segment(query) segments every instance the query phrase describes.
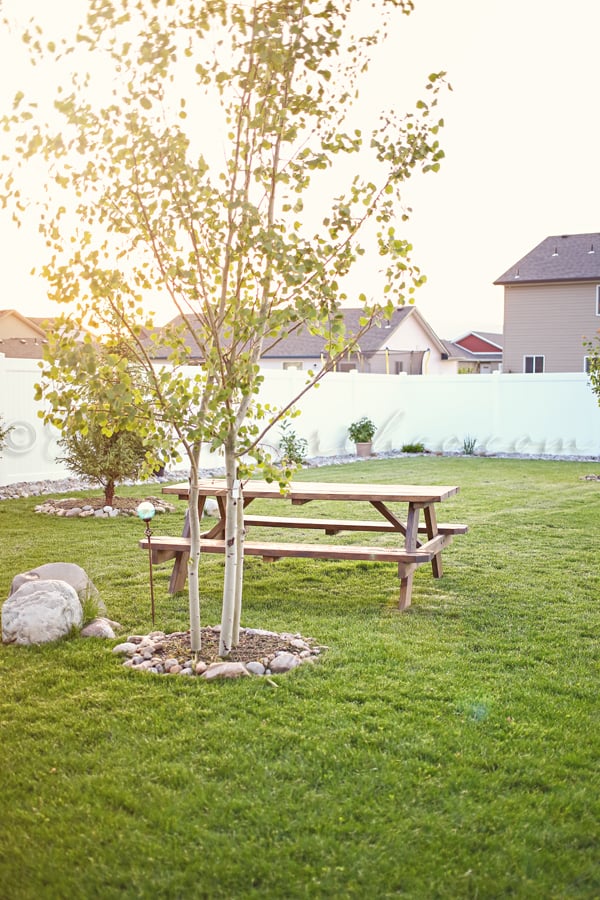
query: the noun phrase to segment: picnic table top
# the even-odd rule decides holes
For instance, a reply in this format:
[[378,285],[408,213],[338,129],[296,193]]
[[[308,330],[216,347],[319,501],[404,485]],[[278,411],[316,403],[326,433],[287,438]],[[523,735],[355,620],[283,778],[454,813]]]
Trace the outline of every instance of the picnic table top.
[[[360,483],[292,482],[284,494],[276,482],[270,483],[258,480],[249,480],[243,483],[243,494],[248,499],[271,499],[282,498],[300,501],[313,500],[354,500],[392,502],[427,503],[440,502],[458,493],[460,487],[444,485],[379,484]],[[199,479],[199,490],[201,495],[218,497],[226,494],[226,482],[224,478]],[[177,494],[180,499],[188,498],[190,485],[186,482],[164,487],[163,492],[169,494]]]

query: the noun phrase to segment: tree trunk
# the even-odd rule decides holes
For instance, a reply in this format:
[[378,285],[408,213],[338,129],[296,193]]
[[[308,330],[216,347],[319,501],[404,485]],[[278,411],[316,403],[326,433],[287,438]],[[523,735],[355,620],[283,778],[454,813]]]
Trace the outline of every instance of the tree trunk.
[[236,554],[236,574],[235,587],[234,608],[233,631],[232,638],[234,647],[238,645],[239,641],[239,633],[241,617],[243,587],[244,565],[244,543],[245,539],[244,516],[244,508],[243,491],[240,484],[239,491],[239,498],[237,502]]
[[225,450],[225,463],[227,487],[226,507],[225,550],[225,564],[219,657],[228,657],[234,645],[234,625],[238,558],[236,534],[238,530],[238,504],[241,502],[239,496],[241,492],[237,476],[237,464],[234,449],[235,443],[228,439]]
[[112,478],[104,485],[104,497],[106,505],[112,506],[113,504],[115,492],[115,482]]
[[200,519],[198,501],[199,497],[198,476],[200,449],[200,444],[194,450],[194,456],[190,474],[190,488],[188,504],[188,511],[190,534],[190,553],[188,563],[188,583],[191,651],[196,655],[201,651],[201,628],[199,582],[200,550]]

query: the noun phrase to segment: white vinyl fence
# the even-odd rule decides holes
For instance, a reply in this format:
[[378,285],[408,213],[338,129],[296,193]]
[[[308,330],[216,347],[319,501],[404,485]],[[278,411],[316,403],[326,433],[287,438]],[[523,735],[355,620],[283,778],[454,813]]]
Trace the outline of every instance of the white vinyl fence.
[[[600,457],[600,409],[584,374],[490,375],[419,376],[331,373],[316,390],[311,391],[297,404],[302,413],[291,425],[296,433],[308,441],[309,456],[331,456],[354,451],[347,437],[348,424],[366,414],[378,427],[374,442],[374,452],[400,449],[406,443],[422,442],[430,451],[461,451],[466,437],[477,439],[476,452],[569,455]],[[60,453],[57,430],[43,425],[37,414],[40,405],[34,401],[34,385],[40,376],[36,361],[0,358],[0,415],[12,429],[0,459],[0,485],[59,478],[69,473],[57,459]],[[305,381],[302,371],[266,371],[261,399],[279,405],[299,393]],[[280,430],[276,427],[265,442],[277,446]],[[219,458],[206,456],[203,462],[207,467],[220,464]]]

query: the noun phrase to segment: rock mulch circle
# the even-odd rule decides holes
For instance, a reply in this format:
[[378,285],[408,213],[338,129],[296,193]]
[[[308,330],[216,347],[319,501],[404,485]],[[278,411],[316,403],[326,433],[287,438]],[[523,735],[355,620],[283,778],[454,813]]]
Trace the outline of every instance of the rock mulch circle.
[[241,628],[239,643],[226,661],[218,657],[220,626],[201,628],[202,650],[195,661],[191,649],[189,631],[166,634],[161,631],[154,631],[146,635],[130,635],[126,641],[115,646],[112,651],[116,655],[125,655],[123,666],[149,674],[193,677],[200,677],[207,681],[252,676],[266,676],[284,674],[308,662],[314,662],[329,648],[317,645],[313,638],[306,638],[299,634],[277,633],[260,629]]
[[[88,517],[103,518],[114,518],[118,516],[137,516],[136,509],[142,501],[138,498],[121,498],[115,497],[112,505],[107,505],[104,498],[67,498],[59,500],[51,499],[44,502],[35,507],[35,512],[37,513],[62,517],[73,517],[84,518]],[[175,506],[161,498],[152,496],[144,499],[153,504],[157,513],[171,512],[175,510]]]

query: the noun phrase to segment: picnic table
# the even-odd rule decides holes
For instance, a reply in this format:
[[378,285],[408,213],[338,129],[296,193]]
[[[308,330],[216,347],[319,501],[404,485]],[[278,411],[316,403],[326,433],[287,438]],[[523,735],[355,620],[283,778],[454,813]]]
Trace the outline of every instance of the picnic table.
[[[278,484],[249,479],[243,486],[245,531],[250,534],[253,527],[319,531],[331,536],[344,532],[385,533],[397,534],[401,540],[394,546],[293,542],[244,540],[244,555],[261,556],[267,562],[289,557],[390,562],[397,563],[400,582],[399,610],[410,606],[413,578],[416,568],[430,562],[434,578],[442,577],[442,550],[449,545],[455,535],[467,533],[467,525],[437,522],[436,505],[457,494],[460,488],[454,486],[299,482],[291,483],[286,493],[282,494]],[[294,506],[304,505],[312,501],[366,502],[380,514],[376,519],[360,519],[302,518],[283,515],[254,515],[245,511],[254,500],[286,500]],[[168,592],[175,593],[185,587],[190,546],[189,526],[186,515],[182,536],[152,536],[149,542],[147,537],[139,543],[143,549],[151,549],[154,563],[175,559]],[[219,513],[216,523],[201,535],[201,552],[225,553],[226,481],[222,478],[207,478],[199,481],[199,510],[201,517],[208,497],[216,498]],[[162,492],[175,495],[180,499],[189,499],[189,484],[183,483],[164,487]],[[401,504],[405,509],[404,513],[394,511],[390,504]]]

